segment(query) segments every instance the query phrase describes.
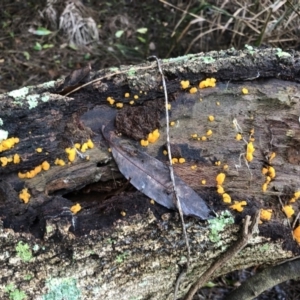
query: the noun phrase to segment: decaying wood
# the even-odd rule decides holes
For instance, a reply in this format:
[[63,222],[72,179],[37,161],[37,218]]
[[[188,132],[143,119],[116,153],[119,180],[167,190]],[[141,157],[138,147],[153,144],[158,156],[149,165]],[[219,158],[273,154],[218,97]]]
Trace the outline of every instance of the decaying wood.
[[[21,140],[13,149],[0,153],[0,157],[9,157],[16,153],[22,157],[19,164],[10,163],[0,168],[1,265],[2,269],[0,298],[8,297],[3,288],[11,283],[35,300],[50,291],[45,282],[57,277],[61,281],[74,278],[82,299],[120,298],[125,299],[171,299],[176,279],[185,260],[185,247],[177,214],[153,204],[141,192],[121,189],[124,182],[101,134],[101,127],[116,118],[115,128],[136,147],[140,147],[138,140],[146,137],[149,132],[159,127],[161,136],[158,142],[143,150],[165,162],[162,152],[165,143],[164,124],[164,103],[160,77],[155,62],[137,66],[125,66],[93,72],[84,81],[85,87],[65,97],[63,81],[52,82],[0,95],[0,129]],[[182,297],[197,278],[235,240],[243,217],[260,208],[273,209],[272,220],[259,226],[260,235],[228,264],[216,272],[213,277],[238,269],[261,264],[272,264],[298,254],[298,245],[292,238],[291,229],[281,209],[278,196],[285,205],[295,191],[299,190],[300,158],[299,149],[300,75],[300,57],[298,52],[280,52],[277,48],[251,51],[231,50],[186,56],[162,61],[172,107],[170,116],[175,125],[171,130],[172,155],[186,158],[186,163],[175,165],[175,172],[191,187],[218,213],[228,208],[216,191],[216,175],[222,171],[227,174],[223,187],[233,200],[247,200],[247,205],[242,213],[236,213],[236,225],[227,227],[221,235],[221,243],[212,243],[209,238],[209,227],[195,219],[189,217],[187,225],[191,248],[191,268],[180,287],[178,296]],[[56,158],[68,159],[64,149],[77,142],[83,143],[90,138],[94,141],[95,148],[87,151],[89,161],[77,157],[75,162],[62,167],[53,165]],[[190,80],[191,86],[198,86],[199,82],[208,77],[217,78],[217,87],[198,90],[196,95],[180,88],[180,80]],[[17,174],[32,169],[47,159],[52,167],[31,179],[20,179]],[[19,258],[15,247],[20,240],[28,244],[33,257],[26,263]],[[267,177],[261,173],[262,167],[273,165],[277,176],[269,183],[266,192],[261,191]],[[246,145],[254,137],[254,160],[247,164],[245,159]],[[29,204],[22,203],[17,195],[26,186],[32,195]],[[84,209],[76,215],[70,214],[69,209],[75,199]],[[125,106],[120,110],[107,104],[107,97],[111,97]],[[91,190],[105,191],[108,181],[111,191],[103,197]],[[236,141],[237,130],[242,133],[244,140]],[[83,190],[90,193],[85,196],[72,193]],[[135,95],[139,95],[133,106],[129,104]],[[277,156],[270,162],[269,158],[273,151]],[[250,91],[245,95],[240,91],[244,87]],[[297,201],[293,206],[297,214],[299,209]],[[212,122],[208,121],[209,114],[216,119]],[[120,211],[126,211],[125,218],[120,215]],[[123,97],[126,92],[131,93],[129,98]],[[44,150],[40,153],[35,152],[38,147]],[[200,139],[191,137],[195,133]],[[206,135],[210,128],[212,135]],[[207,141],[200,140],[203,135]],[[193,164],[197,169],[191,170]]]

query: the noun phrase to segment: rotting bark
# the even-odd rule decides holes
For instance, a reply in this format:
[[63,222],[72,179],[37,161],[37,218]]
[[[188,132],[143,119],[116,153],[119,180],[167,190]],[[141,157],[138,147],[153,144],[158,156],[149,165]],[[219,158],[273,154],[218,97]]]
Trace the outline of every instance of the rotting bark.
[[[159,141],[144,150],[165,162],[162,152],[164,144],[163,92],[160,88],[161,81],[155,62],[142,65],[107,69],[90,74],[86,82],[93,80],[92,84],[68,96],[60,95],[63,84],[61,80],[0,95],[0,129],[8,132],[9,136],[19,137],[20,141],[13,149],[1,153],[0,157],[20,154],[22,163],[0,167],[0,214],[2,222],[1,235],[1,262],[2,266],[1,287],[11,283],[34,299],[48,292],[45,281],[51,278],[75,278],[83,299],[107,298],[138,299],[171,299],[179,269],[186,253],[179,220],[176,214],[156,205],[152,205],[146,197],[126,185],[113,161],[101,134],[101,127],[116,118],[117,131],[127,135],[138,148],[138,139],[144,137],[156,127],[160,127],[161,136]],[[236,213],[236,225],[226,228],[219,244],[209,242],[209,230],[206,225],[188,217],[188,232],[192,249],[192,268],[180,287],[179,296],[183,296],[188,288],[219,254],[235,240],[241,219],[258,208],[273,209],[273,220],[259,226],[260,235],[236,257],[214,276],[255,265],[273,264],[298,253],[298,245],[293,241],[290,228],[282,212],[278,198],[285,204],[299,188],[300,165],[299,142],[300,57],[298,52],[282,53],[275,49],[265,49],[252,52],[231,50],[186,56],[162,61],[172,106],[171,118],[175,125],[171,130],[172,151],[174,156],[186,158],[186,164],[175,165],[175,172],[218,212],[229,209],[216,192],[216,175],[227,165],[224,189],[235,200],[247,200],[243,213]],[[91,137],[96,147],[88,151],[89,161],[78,159],[73,163],[62,167],[52,165],[57,157],[66,160],[65,147],[72,147],[72,142],[84,142]],[[180,81],[188,79],[194,87],[207,76],[217,78],[217,87],[204,89],[192,94],[180,89]],[[32,179],[19,179],[17,173],[32,169],[46,159],[51,165],[50,171],[44,171]],[[15,247],[20,240],[30,245],[33,257],[27,264],[17,257]],[[276,169],[276,178],[269,184],[266,193],[261,192],[265,177],[261,172],[262,167],[271,165]],[[252,129],[254,129],[254,158],[247,167],[243,155]],[[28,204],[21,203],[17,195],[25,185],[33,196]],[[83,210],[75,216],[68,212],[73,200],[81,203]],[[118,110],[106,103],[107,96],[125,104],[125,108]],[[233,119],[237,120],[245,141],[236,141]],[[205,135],[209,128],[214,133],[204,141],[191,138],[191,134]],[[68,193],[83,190],[90,193],[84,196]],[[242,86],[249,89],[248,96],[241,93]],[[267,157],[274,151],[276,156],[270,163]],[[100,198],[105,190],[114,196]],[[128,105],[135,95],[139,96],[134,105]],[[209,123],[207,115],[214,115],[215,121]],[[1,288],[0,295],[4,300],[7,295]],[[293,206],[297,214],[299,209],[297,201]],[[34,150],[39,147],[44,148],[40,154]],[[130,92],[131,98],[123,97],[126,92]],[[197,165],[197,170],[191,171],[191,165]],[[121,217],[120,211],[126,211],[126,217]],[[100,196],[92,190],[102,191]],[[221,160],[221,167],[215,164]],[[200,184],[204,178],[207,184]],[[26,280],[28,274],[33,278]]]

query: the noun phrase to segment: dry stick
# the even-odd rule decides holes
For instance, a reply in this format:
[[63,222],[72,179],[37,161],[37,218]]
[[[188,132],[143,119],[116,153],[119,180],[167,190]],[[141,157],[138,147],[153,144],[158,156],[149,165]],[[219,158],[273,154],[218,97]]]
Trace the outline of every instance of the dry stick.
[[220,268],[223,264],[227,262],[231,259],[240,251],[246,246],[248,242],[252,237],[254,233],[258,231],[258,224],[260,217],[260,210],[257,210],[253,217],[250,224],[250,216],[247,215],[245,218],[243,227],[242,234],[234,244],[225,252],[210,266],[208,270],[203,273],[200,277],[197,282],[192,285],[187,294],[184,300],[192,300],[194,296],[198,289],[202,287],[204,283],[208,281],[208,280],[215,271],[216,269]]
[[162,77],[162,81],[163,85],[165,99],[166,121],[167,144],[167,149],[170,166],[169,165],[171,179],[176,200],[177,209],[178,209],[181,220],[185,241],[187,249],[187,261],[185,270],[182,271],[177,279],[175,287],[174,299],[176,299],[178,288],[181,280],[183,276],[187,271],[189,267],[190,259],[190,248],[186,231],[185,226],[183,214],[180,201],[178,196],[177,193],[175,180],[173,167],[172,160],[171,148],[170,145],[169,126],[168,97],[166,84],[164,76],[159,59],[155,56],[151,56],[148,58],[154,58],[157,62],[158,68],[160,73]]

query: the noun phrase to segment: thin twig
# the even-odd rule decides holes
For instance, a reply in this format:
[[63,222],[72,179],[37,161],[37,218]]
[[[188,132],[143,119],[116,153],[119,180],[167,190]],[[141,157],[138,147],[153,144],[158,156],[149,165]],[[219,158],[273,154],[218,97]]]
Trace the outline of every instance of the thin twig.
[[165,80],[164,76],[159,59],[155,56],[148,57],[157,60],[158,69],[162,77],[162,82],[164,91],[165,101],[166,124],[167,144],[167,149],[170,166],[169,165],[171,179],[176,200],[177,209],[178,209],[181,220],[184,237],[187,249],[187,260],[186,267],[180,274],[177,279],[175,287],[174,299],[176,299],[177,295],[177,291],[181,280],[185,274],[188,270],[190,261],[190,248],[186,230],[185,228],[185,224],[182,210],[180,201],[177,193],[175,180],[173,166],[172,161],[172,157],[170,144],[169,125],[169,118],[168,105],[169,107],[167,89]]
[[234,244],[215,261],[200,277],[197,282],[192,285],[186,296],[183,300],[192,300],[194,296],[198,289],[202,287],[205,282],[211,277],[211,275],[225,263],[231,259],[246,246],[250,239],[252,238],[253,234],[257,232],[258,228],[258,224],[260,217],[260,210],[257,210],[255,214],[252,219],[247,215],[245,219],[243,227],[242,234]]

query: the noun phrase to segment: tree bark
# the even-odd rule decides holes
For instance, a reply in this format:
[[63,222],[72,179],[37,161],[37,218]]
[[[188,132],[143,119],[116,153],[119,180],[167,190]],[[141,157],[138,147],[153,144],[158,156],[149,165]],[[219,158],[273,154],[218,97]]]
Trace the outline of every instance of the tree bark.
[[[155,61],[136,66],[124,66],[84,74],[80,77],[50,82],[0,95],[0,137],[18,137],[20,141],[12,149],[0,152],[0,157],[11,158],[17,153],[22,158],[20,163],[9,162],[0,166],[1,276],[0,299],[8,299],[9,291],[4,289],[10,284],[27,294],[28,299],[40,299],[66,292],[75,299],[172,299],[176,279],[186,259],[186,250],[178,215],[157,204],[153,205],[146,196],[131,187],[121,175],[101,134],[102,127],[114,121],[115,130],[122,134],[119,139],[127,139],[136,147],[168,164],[163,153],[166,138],[165,131],[164,102],[160,76]],[[185,157],[186,163],[174,165],[176,174],[198,193],[217,214],[229,209],[235,218],[235,224],[218,233],[219,241],[213,240],[210,224],[191,217],[185,219],[191,247],[191,268],[180,286],[178,296],[183,297],[192,283],[238,238],[238,232],[243,218],[258,209],[273,209],[272,220],[263,222],[259,227],[260,232],[246,248],[213,275],[212,279],[228,272],[256,265],[272,265],[299,254],[299,247],[292,237],[292,217],[289,221],[282,211],[281,204],[288,204],[294,193],[299,190],[300,156],[299,152],[300,70],[299,52],[285,52],[275,49],[237,51],[232,50],[191,55],[162,61],[162,66],[167,82],[168,93],[171,101],[171,119],[175,124],[170,131],[173,157]],[[226,175],[223,187],[234,201],[246,200],[247,204],[242,212],[233,211],[217,192],[216,175],[223,171]],[[86,142],[91,137],[96,147],[86,151],[89,159],[78,157],[70,164],[64,149],[74,144]],[[18,173],[24,174],[40,165],[44,161],[50,162],[50,168],[31,179],[20,179]],[[139,145],[139,140],[144,138],[157,127],[162,134],[156,143],[144,148]],[[217,78],[217,87],[198,89],[199,82],[210,77]],[[262,191],[267,176],[262,173],[262,168],[274,167],[276,174]],[[25,205],[17,195],[26,187],[31,195],[30,201]],[[254,146],[253,160],[247,161],[247,147],[251,141]],[[70,213],[70,207],[77,202],[84,208],[77,214]],[[108,96],[123,104],[122,110],[107,102]],[[54,165],[56,158],[62,158],[67,164],[63,167]],[[181,80],[189,80],[190,88],[182,89]],[[76,92],[66,95],[82,84],[87,84]],[[238,133],[242,134],[243,140],[235,140]],[[189,92],[191,87],[197,87],[197,93]],[[241,88],[247,88],[250,93],[244,94]],[[297,215],[297,203],[292,204]],[[209,121],[208,116],[214,116],[214,121]],[[277,156],[270,160],[273,151]]]

